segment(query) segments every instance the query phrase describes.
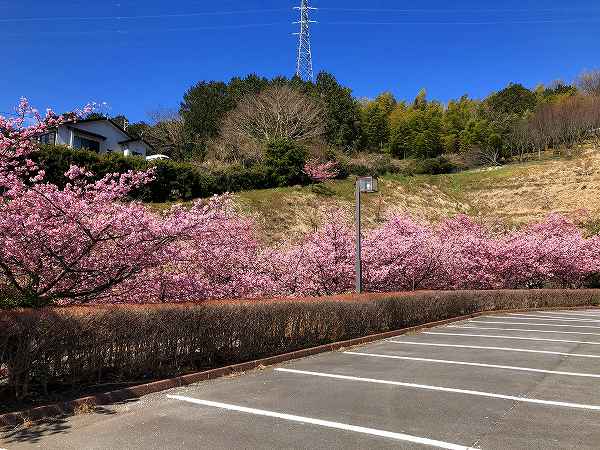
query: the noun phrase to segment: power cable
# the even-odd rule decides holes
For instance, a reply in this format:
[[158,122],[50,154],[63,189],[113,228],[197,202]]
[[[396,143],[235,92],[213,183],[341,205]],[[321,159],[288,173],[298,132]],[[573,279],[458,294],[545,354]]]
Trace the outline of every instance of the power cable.
[[289,9],[265,9],[261,10],[241,10],[223,11],[201,12],[192,13],[170,14],[142,15],[105,16],[71,16],[43,17],[4,18],[0,19],[0,23],[21,22],[41,22],[64,21],[82,21],[105,20],[127,20],[150,19],[177,18],[182,18],[206,16],[219,16],[238,15],[271,12],[289,12]]

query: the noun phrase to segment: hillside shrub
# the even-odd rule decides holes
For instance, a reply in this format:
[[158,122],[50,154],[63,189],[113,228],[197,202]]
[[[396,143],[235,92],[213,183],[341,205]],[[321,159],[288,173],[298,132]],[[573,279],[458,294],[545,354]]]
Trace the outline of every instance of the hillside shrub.
[[304,171],[308,153],[305,148],[292,141],[288,140],[278,139],[268,143],[265,152],[265,165],[269,171],[274,183],[280,187],[306,183],[308,178]]
[[54,308],[0,312],[0,369],[7,369],[0,383],[0,404],[6,408],[15,400],[30,400],[41,394],[56,392],[71,386],[85,387],[91,385],[155,379],[237,363],[292,351],[398,329],[483,311],[526,308],[588,306],[600,304],[600,292],[593,290],[562,291],[552,290],[530,290],[526,291],[470,291],[373,294],[313,299],[211,302],[199,304]]
[[[131,193],[131,197],[150,202],[164,202],[178,200],[189,200],[197,198],[206,198],[216,194],[246,190],[271,188],[282,185],[295,184],[303,181],[302,174],[296,169],[301,161],[294,161],[294,153],[284,155],[278,159],[274,157],[269,167],[259,164],[250,167],[238,166],[210,170],[189,163],[166,160],[147,162],[141,157],[127,157],[117,154],[99,155],[93,152],[65,147],[44,145],[31,157],[46,173],[45,180],[62,188],[69,182],[68,178],[64,175],[72,165],[83,167],[94,173],[97,180],[108,174],[123,173],[132,170],[142,171],[154,168],[154,180]],[[283,164],[278,170],[277,164]]]
[[402,165],[398,164],[397,160],[393,160],[388,154],[368,153],[361,153],[350,159],[341,155],[338,156],[339,166],[339,173],[338,178],[345,178],[351,175],[362,176],[371,176],[380,177],[387,174],[402,173]]
[[420,160],[415,160],[406,168],[407,173],[414,175],[435,175],[452,173],[458,171],[459,167],[447,159],[441,156],[437,157]]

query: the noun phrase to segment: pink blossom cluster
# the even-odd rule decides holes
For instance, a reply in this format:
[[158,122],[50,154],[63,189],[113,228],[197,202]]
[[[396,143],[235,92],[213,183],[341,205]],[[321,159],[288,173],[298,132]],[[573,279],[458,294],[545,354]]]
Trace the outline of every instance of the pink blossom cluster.
[[304,169],[304,173],[312,180],[316,182],[323,182],[332,179],[336,178],[339,174],[339,170],[335,161],[323,162],[315,159],[311,159],[305,164]]
[[[36,119],[31,125],[20,119],[0,121],[0,295],[15,298],[23,305],[63,304],[93,302],[117,302],[134,303],[200,301],[205,299],[246,298],[281,296],[316,296],[351,292],[354,285],[354,230],[332,214],[320,229],[308,235],[300,242],[269,248],[258,243],[255,222],[237,213],[229,195],[215,197],[207,202],[197,201],[192,207],[174,206],[165,213],[154,212],[141,203],[128,201],[130,190],[153,180],[153,172],[133,172],[109,175],[97,181],[86,168],[72,166],[66,174],[70,181],[63,189],[44,181],[43,174],[28,157],[36,150],[34,136],[65,119],[50,114],[43,120],[22,101],[21,109],[32,113]],[[365,235],[363,245],[364,283],[367,290],[379,292],[424,289],[479,289],[532,288],[546,286],[581,287],[590,276],[600,273],[600,236],[586,237],[574,223],[559,215],[550,215],[545,221],[508,233],[495,233],[465,216],[459,216],[435,225],[423,223],[406,216],[396,216]]]
[[[536,288],[547,286],[579,288],[591,276],[600,272],[600,236],[586,238],[574,223],[559,215],[550,215],[546,220],[513,233],[495,234],[466,216],[459,216],[434,225],[419,222],[407,216],[395,216],[365,236],[362,249],[363,279],[366,290],[374,292],[399,291],[423,289],[491,289]],[[321,229],[310,235],[301,243],[267,258],[272,266],[272,296],[316,296],[351,292],[354,286],[354,230],[342,223],[331,220]]]

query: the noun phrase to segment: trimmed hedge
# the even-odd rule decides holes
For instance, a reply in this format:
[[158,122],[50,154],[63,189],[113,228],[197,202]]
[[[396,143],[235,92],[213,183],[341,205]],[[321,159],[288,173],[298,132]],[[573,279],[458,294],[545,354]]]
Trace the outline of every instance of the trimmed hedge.
[[472,291],[393,293],[330,297],[326,298],[207,302],[198,304],[130,305],[13,310],[0,312],[0,375],[0,404],[33,399],[38,395],[64,391],[66,386],[84,387],[105,382],[123,382],[156,379],[232,364],[320,345],[408,327],[482,311],[551,307],[567,307],[587,305],[600,305],[600,290],[528,290],[524,291]]

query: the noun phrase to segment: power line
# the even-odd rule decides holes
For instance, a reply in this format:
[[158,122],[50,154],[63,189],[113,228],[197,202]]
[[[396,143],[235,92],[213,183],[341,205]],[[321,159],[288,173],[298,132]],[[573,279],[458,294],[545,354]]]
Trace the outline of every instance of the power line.
[[[288,22],[276,22],[272,23],[263,23],[228,25],[207,26],[185,27],[163,28],[153,28],[152,33],[163,32],[171,33],[176,32],[232,30],[239,29],[268,27],[281,26],[289,26]],[[116,29],[94,30],[66,31],[68,30],[50,31],[37,31],[35,35],[87,35],[110,34],[115,34],[126,35],[138,33],[148,33],[149,29],[145,28],[140,29]],[[3,38],[10,37],[22,37],[24,33],[8,33],[0,34]]]
[[308,0],[301,0],[301,5],[293,8],[299,10],[300,18],[301,19],[293,24],[300,24],[300,32],[294,34],[299,36],[297,56],[296,72],[296,76],[304,80],[313,81],[313,68],[311,44],[310,31],[310,24],[317,22],[310,20],[310,11],[317,9],[312,7],[311,7]]
[[470,26],[493,25],[508,25],[531,24],[591,24],[600,23],[600,18],[598,19],[574,19],[570,20],[554,19],[526,20],[517,21],[513,20],[501,21],[428,21],[408,21],[386,22],[351,21],[335,22],[321,22],[324,24],[334,26],[358,26],[362,25],[369,26],[376,26],[427,25]]
[[265,9],[261,10],[242,10],[220,11],[199,12],[175,14],[138,15],[106,16],[67,16],[45,17],[33,17],[11,18],[6,18],[0,19],[0,23],[21,22],[41,22],[64,21],[82,21],[105,20],[127,20],[150,19],[177,18],[182,18],[206,16],[223,16],[234,15],[255,14],[267,12],[287,12],[287,9]]
[[396,8],[339,8],[326,7],[318,9],[321,11],[348,12],[381,12],[426,13],[447,13],[460,12],[483,13],[492,13],[503,12],[516,13],[521,12],[525,13],[546,12],[570,12],[575,13],[600,12],[600,8],[512,8],[489,8],[485,9],[473,8],[466,8],[462,9],[458,8],[433,9],[421,8],[404,9]]

